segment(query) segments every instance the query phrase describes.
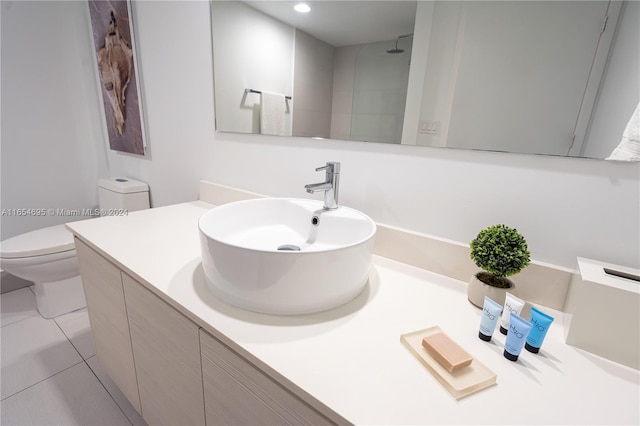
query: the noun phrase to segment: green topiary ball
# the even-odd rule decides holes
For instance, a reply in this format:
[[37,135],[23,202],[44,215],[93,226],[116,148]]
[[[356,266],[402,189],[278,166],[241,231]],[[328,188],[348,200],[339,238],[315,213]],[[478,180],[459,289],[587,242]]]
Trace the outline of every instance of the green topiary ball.
[[526,267],[530,261],[530,253],[528,249],[527,243],[523,236],[515,229],[502,224],[489,226],[489,227],[481,231],[475,239],[470,244],[471,251],[470,256],[477,266],[488,272],[500,277],[507,277],[516,274]]

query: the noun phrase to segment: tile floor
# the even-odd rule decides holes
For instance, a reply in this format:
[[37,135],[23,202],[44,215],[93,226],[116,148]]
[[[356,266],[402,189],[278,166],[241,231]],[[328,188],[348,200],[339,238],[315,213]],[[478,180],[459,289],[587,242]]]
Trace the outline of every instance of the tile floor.
[[17,425],[110,425],[147,425],[101,368],[95,356],[87,310],[83,309],[51,319],[45,319],[37,313],[35,296],[30,288],[23,288],[0,295],[0,313],[1,319],[0,338],[1,362],[0,381],[0,426]]

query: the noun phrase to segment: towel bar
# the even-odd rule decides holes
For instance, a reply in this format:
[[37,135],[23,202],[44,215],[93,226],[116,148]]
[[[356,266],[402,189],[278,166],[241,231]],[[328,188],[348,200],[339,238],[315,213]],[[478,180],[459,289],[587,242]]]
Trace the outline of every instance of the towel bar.
[[[245,94],[247,93],[251,93],[262,94],[262,92],[257,90],[251,89],[245,89]],[[286,99],[291,100],[292,100],[292,97],[290,96],[285,96]]]

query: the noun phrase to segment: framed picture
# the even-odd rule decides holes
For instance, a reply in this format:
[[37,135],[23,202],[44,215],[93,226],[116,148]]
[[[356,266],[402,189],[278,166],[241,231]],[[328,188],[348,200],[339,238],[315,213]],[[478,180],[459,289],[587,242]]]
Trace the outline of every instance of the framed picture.
[[110,148],[117,151],[140,155],[144,155],[146,146],[142,114],[140,90],[130,1],[126,0],[89,0],[88,3],[103,103]]

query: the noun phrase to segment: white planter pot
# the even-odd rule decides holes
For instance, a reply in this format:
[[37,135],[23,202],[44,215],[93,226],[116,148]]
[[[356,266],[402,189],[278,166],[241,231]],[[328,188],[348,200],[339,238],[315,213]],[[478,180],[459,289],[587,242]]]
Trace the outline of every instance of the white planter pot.
[[476,275],[473,275],[468,285],[467,294],[468,299],[475,307],[482,308],[484,304],[484,297],[487,296],[494,301],[502,306],[504,306],[506,295],[507,292],[514,293],[515,285],[512,281],[508,280],[511,286],[510,288],[499,288],[487,285],[478,279]]

